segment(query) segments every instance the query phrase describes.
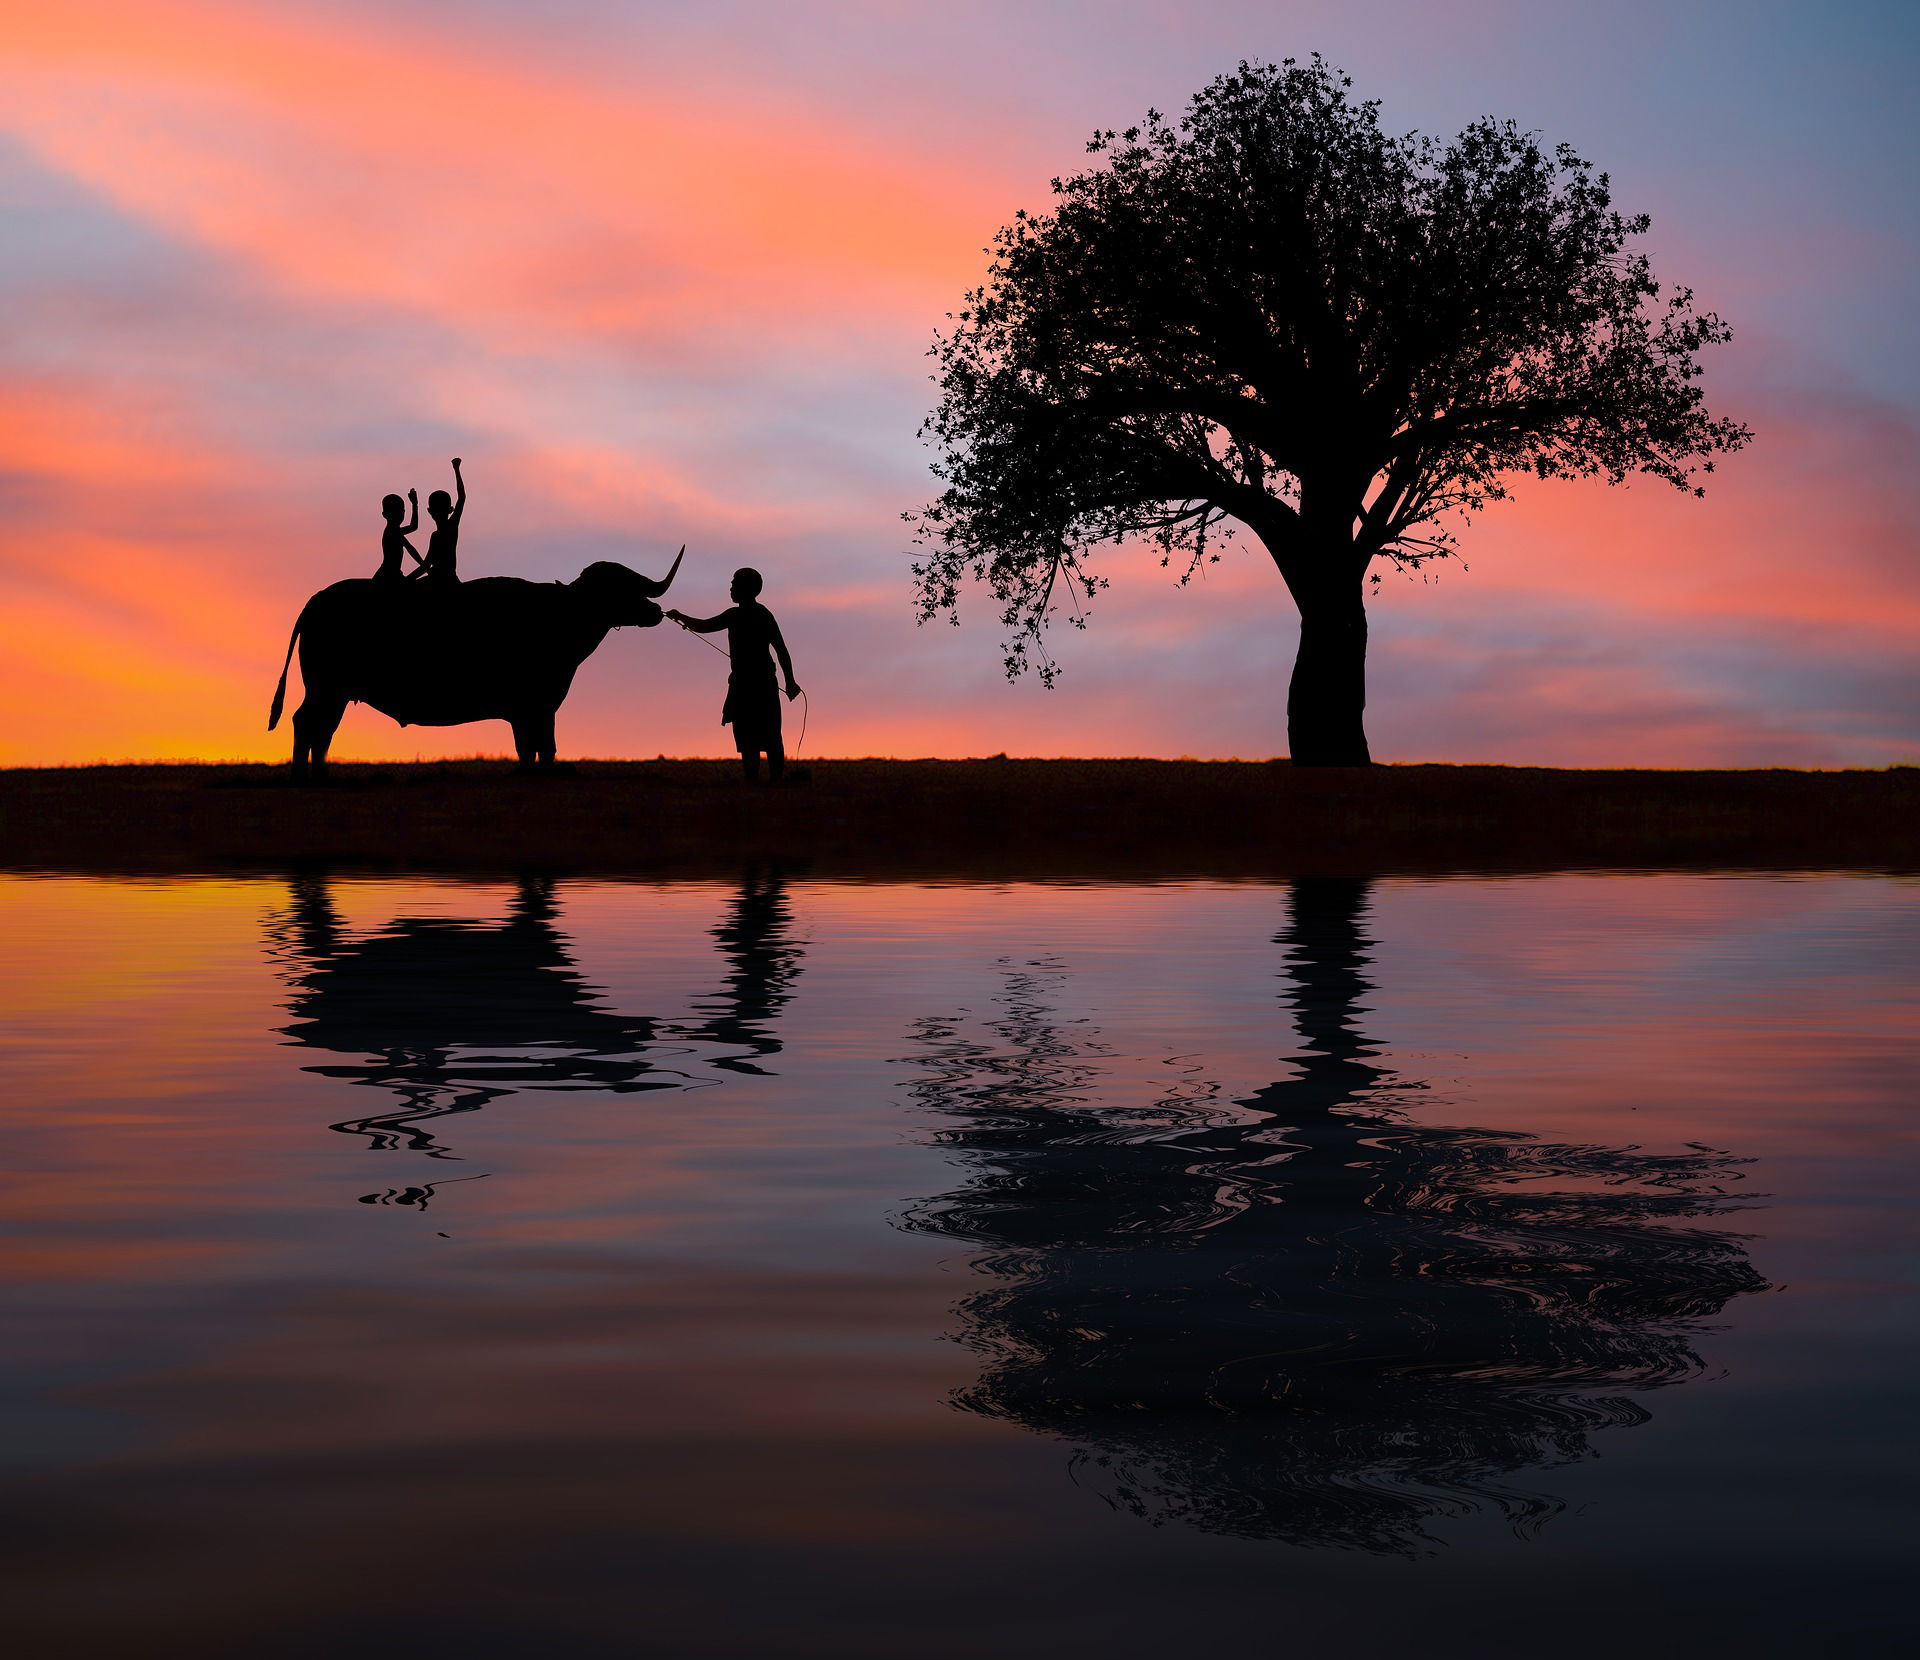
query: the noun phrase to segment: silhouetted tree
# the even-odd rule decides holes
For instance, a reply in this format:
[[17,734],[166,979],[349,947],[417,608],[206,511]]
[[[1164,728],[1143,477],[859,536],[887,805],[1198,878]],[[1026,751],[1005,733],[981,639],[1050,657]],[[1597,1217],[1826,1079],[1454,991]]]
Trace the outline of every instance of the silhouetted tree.
[[1347,81],[1315,56],[1310,64],[1245,64],[1202,90],[1178,123],[1150,110],[1143,127],[1097,133],[1088,146],[1105,164],[1054,184],[1054,211],[1019,215],[998,235],[987,280],[933,347],[942,399],[922,431],[940,448],[944,493],[915,515],[923,554],[914,567],[922,619],[955,612],[962,579],[980,577],[1003,608],[1010,678],[1032,664],[1052,683],[1040,632],[1064,593],[1076,606],[1104,584],[1083,563],[1093,545],[1147,535],[1190,576],[1236,523],[1252,531],[1273,558],[1301,614],[1300,641],[1287,706],[1295,764],[1365,765],[1365,583],[1377,557],[1407,568],[1446,553],[1453,539],[1442,523],[1505,495],[1509,478],[1653,475],[1699,494],[1694,475],[1748,440],[1746,428],[1704,411],[1696,353],[1729,333],[1686,289],[1664,291],[1629,243],[1649,222],[1613,211],[1606,174],[1506,122],[1478,121],[1449,143],[1382,132],[1375,104],[1350,101]]

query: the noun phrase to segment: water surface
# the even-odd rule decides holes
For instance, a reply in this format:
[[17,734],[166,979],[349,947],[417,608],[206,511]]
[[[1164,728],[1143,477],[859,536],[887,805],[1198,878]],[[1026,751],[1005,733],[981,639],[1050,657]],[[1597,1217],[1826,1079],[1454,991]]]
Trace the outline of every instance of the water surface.
[[1877,877],[1599,876],[1167,885],[834,885],[757,869],[732,884],[15,878],[0,881],[4,1465],[9,1623],[36,1655],[1099,1656],[1892,1652],[1912,1545],[1914,1073],[1920,886]]

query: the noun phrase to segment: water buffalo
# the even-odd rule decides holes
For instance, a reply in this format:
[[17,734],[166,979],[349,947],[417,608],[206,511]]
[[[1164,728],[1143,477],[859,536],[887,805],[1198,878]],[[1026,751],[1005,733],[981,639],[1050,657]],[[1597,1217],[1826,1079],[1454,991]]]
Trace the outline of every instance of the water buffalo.
[[579,666],[616,626],[656,627],[664,615],[655,601],[668,590],[680,566],[679,556],[665,579],[654,581],[618,563],[596,562],[571,583],[541,583],[508,577],[484,578],[435,589],[426,584],[359,579],[337,582],[310,598],[295,625],[271,708],[269,731],[279,724],[294,647],[298,644],[305,697],[292,716],[295,775],[323,772],[330,743],[349,701],[366,703],[403,725],[443,726],[496,718],[510,722],[522,771],[540,771],[555,764],[554,718]]

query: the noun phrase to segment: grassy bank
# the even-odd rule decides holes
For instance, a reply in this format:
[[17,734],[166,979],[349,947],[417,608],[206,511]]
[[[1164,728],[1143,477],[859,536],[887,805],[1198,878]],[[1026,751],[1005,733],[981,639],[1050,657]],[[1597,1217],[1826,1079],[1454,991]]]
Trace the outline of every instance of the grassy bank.
[[1466,766],[1395,766],[1361,770],[1294,770],[1283,764],[1175,761],[870,761],[813,762],[808,783],[777,790],[748,790],[730,762],[581,763],[577,776],[529,782],[497,762],[340,765],[327,788],[292,787],[281,769],[255,765],[150,765],[0,770],[0,865],[11,869],[185,871],[327,863],[383,869],[498,871],[532,867],[616,873],[720,873],[772,858],[827,876],[1277,876],[1314,870],[1364,873],[1589,868],[1920,869],[1920,769],[1835,772],[1580,771]]

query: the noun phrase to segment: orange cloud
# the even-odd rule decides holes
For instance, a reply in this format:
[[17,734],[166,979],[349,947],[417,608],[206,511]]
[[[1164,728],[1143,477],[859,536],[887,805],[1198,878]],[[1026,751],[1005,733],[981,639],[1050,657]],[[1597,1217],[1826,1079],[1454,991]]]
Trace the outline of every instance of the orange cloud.
[[599,336],[663,324],[725,327],[742,307],[761,312],[850,301],[923,315],[929,293],[956,294],[1002,208],[974,181],[926,158],[879,153],[818,116],[793,108],[755,108],[670,83],[635,87],[629,99],[432,38],[314,26],[215,5],[82,0],[34,12],[10,32],[9,124],[46,159],[136,215],[240,257],[286,291],[369,300],[548,332],[557,326]]
[[1464,552],[1472,577],[1445,572],[1442,582],[1472,587],[1477,594],[1519,589],[1578,595],[1675,618],[1750,619],[1909,634],[1920,627],[1920,564],[1916,534],[1891,482],[1908,474],[1920,447],[1920,434],[1889,410],[1823,407],[1811,396],[1788,401],[1775,397],[1747,410],[1759,431],[1754,448],[1724,463],[1701,501],[1646,479],[1622,488],[1517,484],[1515,500],[1492,509],[1471,532]]

